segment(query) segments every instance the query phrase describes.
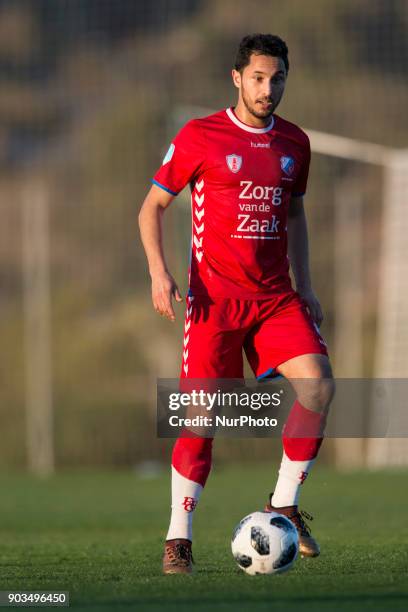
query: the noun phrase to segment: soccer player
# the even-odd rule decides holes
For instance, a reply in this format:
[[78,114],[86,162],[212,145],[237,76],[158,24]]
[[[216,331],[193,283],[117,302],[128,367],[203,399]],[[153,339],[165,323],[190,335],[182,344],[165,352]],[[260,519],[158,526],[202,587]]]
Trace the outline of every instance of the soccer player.
[[[281,374],[293,384],[297,397],[283,430],[283,455],[276,485],[265,508],[286,515],[298,529],[301,556],[316,557],[321,550],[304,518],[312,518],[298,509],[299,490],[313,465],[321,444],[328,408],[334,392],[334,384],[326,345],[318,330],[323,318],[320,304],[312,289],[308,259],[308,239],[303,200],[306,189],[310,158],[310,144],[307,136],[299,127],[274,113],[285,90],[289,67],[287,46],[280,37],[268,33],[245,36],[240,44],[231,78],[239,94],[236,106],[224,109],[209,116],[188,121],[171,143],[141,209],[139,223],[152,281],[152,300],[157,313],[175,321],[172,299],[183,301],[180,292],[166,265],[162,244],[161,222],[163,214],[175,196],[189,183],[191,192],[192,212],[192,239],[181,378],[243,378],[243,350],[257,379]],[[190,573],[192,569],[192,518],[211,467],[212,439],[190,435],[176,439],[172,456],[172,511],[163,560],[163,573]],[[291,287],[289,264],[294,274],[296,290]],[[308,385],[300,384],[301,378],[308,379]]]

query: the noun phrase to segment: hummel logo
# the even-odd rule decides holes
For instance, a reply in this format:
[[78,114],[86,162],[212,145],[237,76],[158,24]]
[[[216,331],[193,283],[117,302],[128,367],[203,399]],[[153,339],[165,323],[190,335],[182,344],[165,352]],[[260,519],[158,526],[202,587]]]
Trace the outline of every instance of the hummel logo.
[[251,147],[254,148],[270,148],[270,143],[255,143],[251,141]]

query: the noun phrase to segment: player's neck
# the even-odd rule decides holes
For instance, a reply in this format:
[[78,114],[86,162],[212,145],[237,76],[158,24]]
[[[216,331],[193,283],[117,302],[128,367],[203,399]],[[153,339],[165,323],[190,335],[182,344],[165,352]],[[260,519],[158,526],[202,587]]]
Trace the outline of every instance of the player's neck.
[[258,118],[251,114],[241,100],[239,100],[236,106],[232,108],[233,111],[240,121],[245,124],[252,127],[259,128],[263,128],[269,126],[272,120],[272,116],[264,118]]

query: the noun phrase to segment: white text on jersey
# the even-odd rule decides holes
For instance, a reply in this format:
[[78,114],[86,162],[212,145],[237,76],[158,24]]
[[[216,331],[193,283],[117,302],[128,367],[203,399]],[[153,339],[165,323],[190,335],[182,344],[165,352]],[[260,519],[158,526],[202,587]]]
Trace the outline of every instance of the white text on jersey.
[[250,215],[243,214],[239,214],[237,219],[241,219],[241,222],[237,228],[237,231],[242,232],[261,232],[274,233],[278,232],[279,220],[274,214],[270,220],[266,219],[261,220],[254,218],[251,219]]
[[244,199],[267,200],[271,200],[273,205],[278,206],[283,202],[281,197],[283,189],[282,187],[267,186],[263,186],[257,185],[253,186],[253,181],[241,181],[239,186],[243,187],[239,195],[239,198]]

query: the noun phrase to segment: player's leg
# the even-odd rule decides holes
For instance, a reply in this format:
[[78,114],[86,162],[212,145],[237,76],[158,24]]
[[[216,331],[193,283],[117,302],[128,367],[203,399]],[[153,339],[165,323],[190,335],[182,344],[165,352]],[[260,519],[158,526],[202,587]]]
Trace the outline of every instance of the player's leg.
[[166,540],[180,538],[192,540],[192,523],[193,513],[197,505],[211,468],[212,458],[212,438],[194,437],[188,432],[188,437],[179,437],[173,447],[172,460],[172,510],[171,519]]
[[[281,374],[291,382],[297,394],[297,399],[291,410],[283,431],[283,455],[276,487],[267,509],[277,509],[291,518],[298,528],[301,553],[305,556],[316,556],[320,553],[317,543],[311,536],[310,531],[297,507],[300,488],[312,467],[321,445],[329,405],[334,392],[334,383],[325,343],[297,294],[293,294],[281,303],[270,315],[251,338],[247,353],[256,375],[261,378],[263,373],[273,371]],[[267,304],[265,310],[267,316]]]
[[279,365],[276,370],[291,382],[296,392],[297,398],[290,412],[282,433],[283,453],[282,461],[279,472],[279,476],[275,489],[272,502],[274,506],[286,506],[297,505],[301,486],[305,481],[315,461],[322,443],[329,405],[334,393],[334,384],[331,368],[327,355],[319,354],[304,354],[293,358]]
[[306,354],[294,358],[277,367],[278,371],[291,381],[298,396],[290,412],[282,433],[283,454],[276,485],[267,508],[289,516],[298,528],[301,556],[313,557],[320,555],[320,547],[310,533],[310,529],[304,519],[312,516],[298,511],[298,501],[300,490],[316,460],[323,438],[329,405],[334,393],[334,383],[327,355],[313,354]]
[[310,529],[304,519],[312,517],[306,513],[298,511],[298,500],[300,488],[303,484],[315,461],[322,442],[329,404],[334,392],[334,383],[331,377],[331,369],[327,356],[310,354],[299,356],[279,366],[278,371],[291,381],[297,393],[297,399],[292,408],[284,428],[282,437],[283,447],[283,454],[275,489],[266,508],[286,515],[293,521],[298,530],[300,551],[303,556],[314,557],[320,555],[320,548],[316,540],[312,537]]
[[[239,300],[219,300],[215,302],[206,297],[196,297],[188,300],[184,328],[183,353],[180,385],[188,389],[191,379],[199,379],[208,387],[214,378],[243,378],[242,344],[246,332],[245,323],[239,316]],[[165,553],[163,561],[163,569],[165,573],[189,573],[192,568],[191,546],[193,517],[211,468],[212,456],[212,438],[202,437],[186,430],[175,442],[172,455],[172,507],[170,524],[166,539]]]
[[190,573],[192,569],[192,532],[193,516],[211,468],[212,458],[212,438],[194,437],[190,432],[186,432],[187,437],[178,438],[173,448],[171,472],[171,514],[170,523],[166,537],[165,552],[163,559],[163,571],[168,574],[177,573]]

